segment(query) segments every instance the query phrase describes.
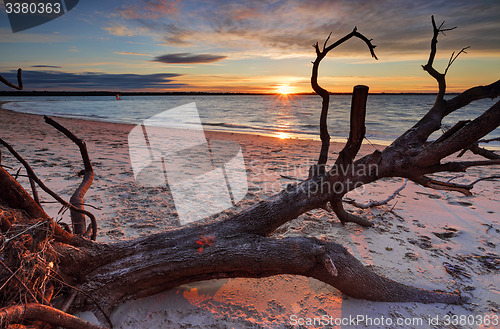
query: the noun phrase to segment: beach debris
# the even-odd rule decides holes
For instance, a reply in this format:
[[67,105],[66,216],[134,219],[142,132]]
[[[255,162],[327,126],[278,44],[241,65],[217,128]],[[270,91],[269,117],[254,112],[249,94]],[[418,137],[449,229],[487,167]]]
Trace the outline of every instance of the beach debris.
[[461,278],[464,277],[470,279],[471,277],[471,275],[467,273],[466,269],[463,266],[450,264],[451,263],[444,262],[443,265],[447,273],[457,278]]
[[474,259],[478,261],[482,266],[484,268],[489,272],[496,272],[500,271],[500,257],[497,255],[490,253],[489,253],[485,255],[476,255],[472,256],[473,258]]
[[456,205],[468,207],[473,206],[473,204],[469,202],[465,201],[448,201],[447,203],[451,205]]
[[496,248],[496,245],[495,244],[491,242],[486,240],[487,239],[482,239],[481,242],[488,247],[492,248]]
[[418,240],[412,239],[408,239],[408,242],[421,248],[425,250],[432,248],[432,245],[431,238],[427,236],[423,235],[419,236],[418,235]]
[[441,199],[442,197],[440,195],[428,193],[422,192],[417,191],[416,193],[415,191],[416,194],[425,195],[429,197],[431,199]]
[[410,260],[416,261],[416,259],[417,261],[419,257],[415,254],[411,252],[407,252],[404,257]]
[[486,228],[485,233],[489,233],[487,232],[494,227],[493,226],[492,224],[482,223],[480,224],[487,227],[487,230]]
[[450,239],[459,235],[459,231],[454,228],[448,227],[445,226],[444,228],[443,226],[444,232],[432,232],[433,234],[442,240],[446,240]]
[[364,203],[359,203],[352,199],[348,198],[343,199],[343,202],[350,204],[358,208],[365,209],[367,209],[373,207],[384,205],[395,198],[406,186],[408,181],[409,180],[405,178],[404,177],[402,186],[397,189],[394,193],[385,199],[381,201],[375,201],[371,200],[370,202],[363,204]]
[[404,222],[405,220],[402,216],[398,214],[394,211],[394,207],[390,209],[389,212],[393,214],[400,222]]

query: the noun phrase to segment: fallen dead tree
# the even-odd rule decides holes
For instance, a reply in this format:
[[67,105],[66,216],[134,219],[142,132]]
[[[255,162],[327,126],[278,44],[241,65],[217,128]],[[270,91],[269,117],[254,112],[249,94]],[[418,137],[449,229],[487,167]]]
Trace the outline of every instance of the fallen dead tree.
[[[452,57],[445,73],[439,73],[433,66],[438,35],[445,30],[432,19],[433,35],[429,59],[424,68],[438,83],[438,92],[435,104],[421,120],[382,151],[377,151],[355,160],[365,133],[364,121],[368,88],[360,85],[354,88],[349,139],[333,165],[327,167],[329,142],[326,120],[329,104],[327,91],[319,86],[317,80],[320,61],[333,49],[353,37],[364,41],[375,58],[374,47],[371,41],[355,30],[330,46],[327,39],[322,48],[315,44],[317,59],[313,62],[312,87],[322,97],[321,128],[322,146],[318,163],[310,169],[309,178],[298,184],[292,184],[279,193],[231,217],[216,223],[193,225],[133,240],[109,244],[93,242],[88,236],[95,236],[96,228],[92,214],[81,208],[82,198],[70,202],[58,200],[72,211],[73,229],[58,226],[9,173],[0,167],[0,194],[2,241],[1,252],[20,255],[0,264],[0,282],[6,303],[0,311],[0,323],[32,324],[41,327],[46,323],[71,328],[99,328],[67,313],[76,310],[92,310],[102,321],[102,325],[110,325],[108,317],[117,304],[127,299],[148,296],[169,288],[191,282],[217,278],[250,277],[258,278],[281,274],[292,274],[312,277],[327,283],[352,297],[377,301],[460,304],[464,302],[459,292],[430,291],[410,286],[382,277],[363,265],[342,246],[334,242],[305,237],[271,238],[270,234],[285,223],[312,209],[322,208],[333,211],[342,223],[352,222],[369,227],[373,223],[345,211],[342,202],[344,195],[355,188],[385,177],[402,177],[431,188],[452,190],[464,193],[469,192],[472,186],[438,181],[428,175],[439,172],[459,172],[473,166],[499,165],[499,159],[453,162],[441,162],[444,157],[468,148],[500,125],[500,101],[472,121],[458,123],[435,141],[429,141],[429,136],[440,128],[444,117],[475,100],[496,97],[500,94],[500,80],[489,85],[472,88],[448,100],[444,99],[446,89],[445,78],[447,70],[456,57]],[[80,187],[88,189],[92,169],[85,150],[80,147],[85,167],[84,179]],[[27,163],[23,163],[31,179],[47,192],[46,188]],[[31,263],[21,263],[26,256],[36,260]],[[89,218],[92,224],[87,230],[85,216]],[[65,134],[78,145],[78,139]],[[8,142],[0,141],[13,152]],[[36,276],[29,274],[37,268]]]

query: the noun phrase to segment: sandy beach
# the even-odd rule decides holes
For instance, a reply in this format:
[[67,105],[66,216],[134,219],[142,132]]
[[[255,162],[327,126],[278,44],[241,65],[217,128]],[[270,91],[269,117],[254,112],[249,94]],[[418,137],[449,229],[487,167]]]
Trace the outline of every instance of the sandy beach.
[[[394,280],[423,288],[450,291],[459,290],[470,302],[462,306],[435,304],[370,302],[347,297],[334,288],[314,279],[296,276],[278,276],[260,279],[229,279],[208,281],[184,285],[147,298],[127,302],[118,307],[111,317],[115,328],[389,328],[494,328],[498,326],[484,324],[483,317],[499,318],[500,294],[499,258],[500,238],[500,180],[484,180],[475,185],[472,196],[464,196],[458,193],[430,190],[409,182],[396,198],[383,206],[362,210],[346,204],[347,209],[363,216],[376,224],[373,228],[364,228],[351,223],[343,227],[335,216],[323,210],[311,211],[282,226],[273,234],[278,237],[307,236],[341,243],[355,256],[378,273]],[[153,188],[139,186],[135,181],[129,158],[127,137],[133,125],[62,118],[54,118],[86,142],[95,173],[94,183],[86,195],[86,203],[99,209],[88,208],[98,219],[98,241],[109,242],[139,237],[178,227],[179,223],[172,200],[167,197],[163,187]],[[206,220],[216,221],[231,215],[278,192],[288,184],[307,177],[308,167],[316,161],[320,146],[318,141],[274,138],[247,134],[206,131],[208,140],[228,140],[238,143],[242,148],[248,179],[248,194],[238,205]],[[0,137],[10,143],[30,164],[45,184],[68,200],[81,179],[77,174],[83,167],[77,147],[37,115],[19,113],[0,109]],[[385,199],[401,186],[402,178],[380,180],[370,185],[350,192],[347,196],[359,202]],[[464,177],[457,177],[454,182],[471,182],[478,178],[498,174],[499,166],[470,168]],[[9,172],[15,173],[20,166],[6,150],[2,147],[2,165],[10,167]],[[47,202],[44,207],[48,214],[61,221],[68,222],[68,214],[58,215],[59,205]],[[367,154],[384,146],[365,144],[359,154]],[[332,143],[330,162],[344,144]],[[355,325],[344,319],[357,318],[364,316],[366,320]],[[443,173],[438,175],[443,180],[454,178],[456,174]],[[307,319],[319,319],[314,326],[306,326]],[[454,323],[454,319],[468,319],[470,324]],[[41,200],[52,201],[48,195],[41,193]],[[19,178],[28,191],[27,178]],[[94,315],[85,313],[81,316],[91,320]],[[463,159],[473,158],[469,153]],[[463,271],[451,271],[453,267]]]

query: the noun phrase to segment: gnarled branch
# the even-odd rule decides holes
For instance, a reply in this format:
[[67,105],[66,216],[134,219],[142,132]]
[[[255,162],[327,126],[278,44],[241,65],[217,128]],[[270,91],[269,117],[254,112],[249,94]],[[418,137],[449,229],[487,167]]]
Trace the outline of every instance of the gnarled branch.
[[[84,165],[84,176],[81,183],[70,198],[70,203],[76,208],[80,210],[84,210],[84,202],[83,198],[85,194],[90,187],[93,181],[94,173],[87,150],[85,142],[77,137],[67,129],[54,120],[44,115],[45,122],[51,125],[61,132],[71,140],[79,147]],[[85,234],[86,230],[86,226],[84,214],[83,212],[71,209],[71,218],[73,226],[73,233],[81,235]],[[95,240],[97,231],[97,224],[94,217],[89,217],[91,220],[92,240]]]
[[358,224],[362,226],[369,227],[373,226],[373,223],[359,216],[349,213],[345,210],[343,206],[342,201],[338,200],[332,200],[331,202],[330,200],[330,205],[333,211],[337,216],[343,225],[344,224],[348,222],[352,222]]
[[433,37],[431,41],[431,49],[428,60],[426,64],[422,66],[424,70],[428,72],[438,83],[439,88],[438,93],[436,100],[435,106],[437,106],[443,102],[443,98],[445,94],[446,90],[446,85],[445,76],[449,68],[458,55],[469,47],[462,49],[454,59],[453,55],[452,56],[444,73],[438,72],[433,66],[435,57],[437,50],[437,39],[439,34],[448,31],[455,29],[456,27],[444,29],[443,27],[444,23],[443,21],[438,28],[434,20],[434,16],[431,16],[432,23],[433,29]]
[[[50,195],[64,206],[68,207],[70,209],[75,211],[80,212],[86,215],[90,218],[92,222],[96,223],[95,216],[91,213],[85,210],[77,208],[70,203],[61,198],[58,194],[54,192],[49,188],[40,180],[31,167],[7,142],[0,138],[0,143],[6,147],[16,158],[25,168],[30,178],[38,184],[40,188]],[[92,234],[92,240],[95,240],[96,236],[96,230]]]
[[331,32],[324,44],[321,51],[317,42],[314,46],[317,56],[313,64],[311,79],[311,86],[316,93],[322,97],[322,108],[320,118],[320,137],[322,145],[318,160],[319,170],[324,169],[324,165],[327,163],[330,139],[327,126],[327,119],[329,104],[329,92],[318,85],[318,75],[319,65],[321,61],[328,53],[330,51],[353,37],[356,37],[364,41],[367,45],[373,58],[377,59],[374,50],[376,46],[372,44],[370,39],[366,38],[365,36],[358,32],[356,26],[352,32],[348,34],[334,43],[327,47],[326,46],[331,34]]
[[475,154],[479,155],[491,160],[500,159],[500,155],[492,151],[479,146],[478,143],[475,143],[462,150],[458,156],[459,157],[463,156],[463,155],[468,150]]
[[358,208],[363,209],[367,209],[373,207],[375,207],[387,204],[388,202],[392,200],[406,187],[408,179],[403,179],[403,183],[402,186],[395,190],[394,193],[385,199],[380,201],[371,201],[365,204],[359,203],[354,200],[350,199],[343,199],[343,202],[350,204]]

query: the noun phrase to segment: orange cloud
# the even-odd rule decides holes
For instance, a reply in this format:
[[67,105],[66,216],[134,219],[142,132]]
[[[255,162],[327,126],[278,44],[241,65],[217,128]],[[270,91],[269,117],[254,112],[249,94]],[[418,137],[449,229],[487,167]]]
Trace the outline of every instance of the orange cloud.
[[179,1],[177,0],[172,1],[152,0],[148,0],[140,3],[141,4],[130,5],[120,10],[121,15],[125,18],[132,19],[144,18],[149,19],[155,19],[166,16],[168,14],[175,13]]
[[120,51],[118,52],[114,52],[115,54],[124,55],[142,56],[146,56],[151,57],[154,55],[141,53],[128,52],[124,52]]

